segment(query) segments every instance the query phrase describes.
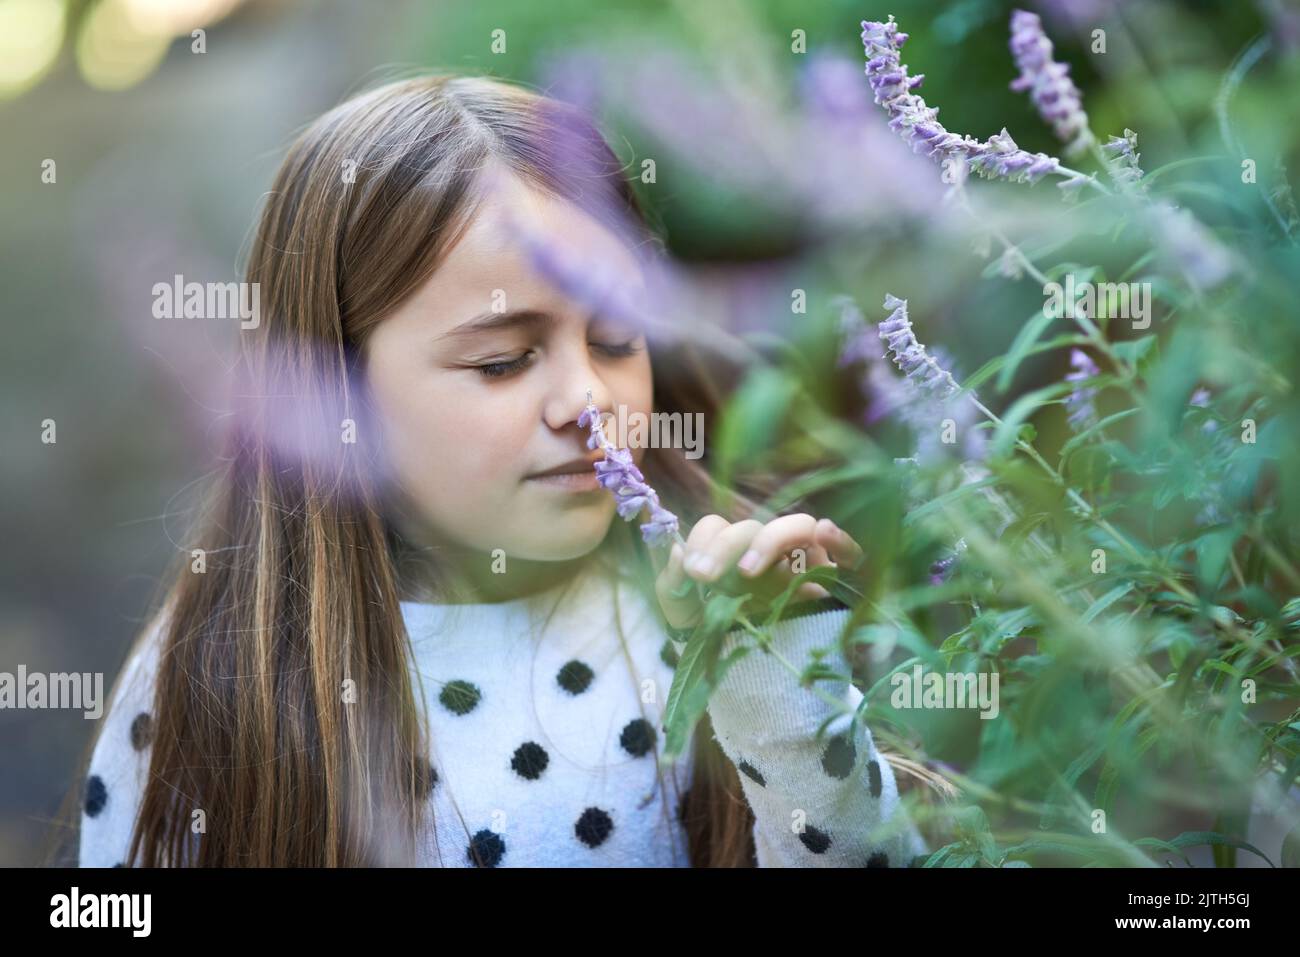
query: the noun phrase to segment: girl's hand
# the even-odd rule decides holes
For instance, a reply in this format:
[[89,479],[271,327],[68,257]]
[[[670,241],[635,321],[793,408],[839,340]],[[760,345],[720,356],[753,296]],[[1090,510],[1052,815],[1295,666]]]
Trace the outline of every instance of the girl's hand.
[[[796,573],[791,570],[791,559],[798,549],[804,551],[803,571],[825,565],[856,565],[864,553],[859,545],[831,520],[802,513],[778,517],[765,524],[753,519],[732,523],[715,514],[700,518],[687,537],[684,550],[680,543],[675,544],[656,581],[656,595],[669,624],[676,628],[692,627],[699,619],[703,607],[697,590],[690,581],[716,585],[724,576],[733,587],[764,600],[780,595]],[[828,598],[829,593],[819,585],[805,582],[794,592],[794,599]]]

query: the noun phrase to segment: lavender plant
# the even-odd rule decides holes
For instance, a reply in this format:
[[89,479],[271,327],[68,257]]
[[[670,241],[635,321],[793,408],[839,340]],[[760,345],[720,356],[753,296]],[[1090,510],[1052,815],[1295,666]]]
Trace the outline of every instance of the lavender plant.
[[937,119],[938,108],[928,106],[923,98],[912,92],[923,83],[924,75],[910,76],[906,65],[902,63],[900,51],[908,35],[899,31],[892,15],[886,22],[863,21],[862,38],[867,54],[866,71],[876,102],[887,110],[890,128],[902,135],[915,152],[941,162],[954,162],[984,177],[1034,183],[1048,174],[1066,172],[1057,159],[1042,153],[1032,154],[1020,149],[1005,129],[985,141],[948,131]]
[[1066,155],[1078,155],[1089,148],[1093,140],[1087,116],[1082,108],[1080,92],[1069,77],[1069,66],[1053,60],[1054,46],[1044,31],[1038,14],[1016,9],[1012,14],[1010,47],[1021,74],[1011,84],[1011,89],[1022,92],[1027,90],[1042,118],[1052,125],[1055,133],[1066,145]]
[[[1089,128],[1081,97],[1034,16],[1016,12],[1011,44],[1024,90],[1073,156],[1092,157],[1096,172],[1067,169],[1052,157],[1020,150],[1004,131],[986,141],[946,130],[899,54],[906,37],[892,20],[862,23],[867,81],[891,128],[919,155],[960,172],[949,181],[973,224],[1004,247],[988,279],[1046,287],[1065,276],[1104,289],[1107,270],[1078,261],[1094,219],[1106,217],[1127,261],[1114,268],[1150,286],[1158,306],[1153,327],[1133,335],[1105,302],[1058,317],[1037,309],[1008,348],[963,382],[920,341],[908,301],[887,293],[876,337],[869,337],[853,300],[839,295],[838,368],[863,365],[868,431],[898,418],[911,442],[944,418],[992,433],[991,442],[950,458],[892,454],[864,435],[858,447],[822,475],[828,497],[852,487],[851,501],[905,502],[900,528],[860,512],[864,540],[899,542],[879,563],[892,570],[866,585],[844,639],[877,652],[908,651],[868,688],[862,711],[880,740],[940,772],[982,811],[930,804],[914,810],[948,826],[950,840],[925,862],[931,866],[1006,866],[1024,862],[1147,865],[1163,857],[1231,865],[1241,853],[1275,864],[1294,856],[1300,836],[1300,699],[1297,538],[1278,518],[1300,513],[1296,492],[1279,482],[1284,422],[1297,425],[1290,377],[1263,343],[1295,342],[1295,325],[1262,327],[1242,305],[1252,296],[1277,316],[1286,283],[1244,284],[1272,254],[1256,251],[1256,270],[1243,269],[1239,232],[1231,248],[1189,209],[1176,203],[1142,167],[1133,130],[1102,143]],[[918,664],[949,672],[995,670],[1020,687],[1007,723],[986,729],[978,763],[944,760],[926,751],[931,736],[885,700],[889,680]],[[1087,187],[1091,200],[1056,218],[1057,238],[1032,249],[1008,235],[964,182],[963,170],[1015,184],[1059,176],[1066,197]],[[1142,752],[1157,742],[1165,772],[1197,776],[1215,795],[1161,793],[1141,768]],[[1247,821],[1225,810],[1230,802],[1268,807],[1269,845],[1251,843]],[[1012,392],[1018,376],[1060,353],[1066,370],[1032,391]],[[816,403],[799,405],[802,437],[835,432]],[[1177,816],[1198,818],[1194,832],[1132,833]],[[1138,818],[1126,809],[1138,799],[1160,804],[1164,818]],[[1001,410],[974,390],[994,378],[1007,407]],[[1028,784],[1019,757],[1029,750],[1046,771]],[[1188,740],[1191,726],[1215,736],[1203,747]],[[973,425],[950,411],[964,406],[984,420]],[[817,484],[804,477],[776,505]],[[1077,254],[1053,263],[1046,257],[1064,247]],[[883,359],[898,367],[895,380],[883,378]]]
[[[949,185],[950,206],[924,206],[919,227],[896,196],[856,234],[829,233],[833,324],[799,316],[792,331],[801,341],[758,370],[727,411],[715,457],[723,475],[794,462],[793,478],[761,504],[773,515],[792,508],[830,515],[869,550],[867,570],[813,569],[791,581],[784,600],[805,580],[820,583],[853,609],[842,636],[865,694],[855,716],[934,789],[913,789],[906,804],[936,848],[926,866],[1233,864],[1246,855],[1274,864],[1300,860],[1300,569],[1300,488],[1284,479],[1300,467],[1300,451],[1284,438],[1300,429],[1294,386],[1300,342],[1291,301],[1296,265],[1257,194],[1226,190],[1203,156],[1159,166],[1150,158],[1176,148],[1153,131],[1100,137],[1090,127],[1082,96],[1035,15],[1018,10],[1009,24],[1015,91],[1025,92],[1077,168],[1019,147],[1004,128],[986,139],[946,129],[901,58],[906,36],[892,19],[862,22],[865,84],[880,124],[909,146],[922,173]],[[769,652],[783,601],[759,615],[745,586],[701,590],[705,611],[679,662],[666,717],[670,754],[680,749],[725,669],[721,638],[738,628]],[[1000,674],[1004,696],[1000,717],[983,723],[950,706],[922,716],[893,705],[890,686],[917,666],[942,675]],[[851,123],[871,123],[837,69],[802,73],[806,99],[837,126],[821,143],[848,143]],[[762,188],[802,197],[839,230],[851,217],[826,215],[834,199],[810,197],[806,172],[777,183],[789,152],[764,141],[740,159],[762,168]],[[952,235],[997,246],[978,286],[953,257]],[[608,464],[609,486],[635,518],[650,501],[618,458]],[[1044,308],[1048,285],[1067,281],[1098,293],[1089,305],[1055,315]],[[1145,318],[1118,313],[1104,289],[1129,284],[1150,291],[1152,310]],[[866,413],[846,425],[835,373],[858,369]],[[843,288],[853,283],[885,312],[870,324]],[[780,659],[816,695],[824,668]],[[944,346],[985,364],[963,375]],[[819,124],[773,123],[762,130],[821,131]],[[1233,157],[1247,149],[1245,127],[1235,128]],[[1059,190],[1024,188],[1056,180]]]

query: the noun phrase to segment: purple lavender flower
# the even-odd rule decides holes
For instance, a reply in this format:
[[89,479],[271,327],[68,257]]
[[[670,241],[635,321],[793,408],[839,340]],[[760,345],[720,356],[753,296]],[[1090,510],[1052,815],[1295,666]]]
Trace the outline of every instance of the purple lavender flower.
[[[930,215],[942,194],[928,168],[899,144],[883,123],[862,77],[860,60],[817,51],[799,57],[797,97],[777,98],[748,84],[732,83],[715,65],[674,46],[640,37],[606,37],[546,58],[539,71],[540,83],[559,95],[572,96],[595,114],[627,116],[655,143],[654,156],[666,149],[698,174],[744,193],[753,193],[831,230],[868,223],[890,224],[898,214]],[[861,174],[865,165],[898,188],[883,193]]]
[[832,302],[840,311],[840,329],[842,344],[838,359],[838,366],[843,367],[862,361],[867,368],[860,382],[861,393],[869,402],[862,424],[870,426],[896,409],[905,411],[909,406],[910,398],[908,391],[879,353],[879,342],[851,296],[839,296]]
[[[870,404],[863,424],[869,426],[887,415],[896,413],[912,432],[916,440],[914,459],[918,465],[944,459],[947,453],[934,425],[951,417],[964,437],[962,453],[967,459],[979,459],[984,456],[986,444],[984,432],[973,427],[978,414],[972,403],[956,400],[956,393],[946,390],[938,397],[920,392],[907,380],[901,380],[879,352],[878,340],[850,296],[840,296],[834,301],[841,311],[840,324],[843,343],[839,357],[841,367],[860,361],[867,365],[860,389]],[[951,367],[939,348],[930,357],[942,368]]]
[[1066,143],[1066,155],[1076,155],[1087,149],[1093,141],[1086,113],[1082,108],[1080,92],[1069,76],[1070,66],[1053,61],[1053,44],[1044,31],[1038,14],[1016,9],[1012,14],[1010,47],[1021,75],[1009,85],[1016,92],[1029,91],[1032,102],[1045,121],[1051,124],[1057,137]]
[[1119,0],[1035,0],[1034,5],[1043,10],[1050,20],[1056,21],[1056,25],[1072,30],[1077,30],[1084,24],[1094,24],[1106,14]]
[[1212,289],[1226,280],[1236,269],[1233,255],[1201,222],[1186,209],[1176,207],[1167,201],[1162,200],[1149,207],[1149,225],[1162,247],[1166,256],[1182,273],[1192,287],[1202,291]]
[[602,449],[605,458],[594,465],[599,484],[613,494],[619,516],[627,521],[633,521],[648,505],[651,519],[641,525],[642,539],[651,546],[663,544],[678,536],[678,519],[674,514],[661,506],[658,495],[646,482],[643,475],[635,464],[630,449],[618,449],[605,437],[601,413],[594,404],[589,390],[587,406],[577,419],[579,427],[589,428],[591,434],[587,441],[588,449]]
[[[568,297],[596,312],[635,328],[644,328],[648,323],[646,311],[636,295],[637,283],[627,272],[603,257],[586,255],[582,249],[566,237],[545,234],[516,214],[505,212],[502,217],[507,227],[524,248],[532,268]],[[643,269],[647,266],[638,256],[638,266]],[[626,248],[635,249],[629,241]]]
[[930,584],[934,586],[939,586],[949,580],[958,560],[960,553],[967,548],[964,538],[957,541],[951,550],[943,557],[932,563],[929,568]]
[[[1093,400],[1098,390],[1090,387],[1076,386],[1065,398],[1065,406],[1069,409],[1068,422],[1073,431],[1080,432],[1098,420]],[[1101,371],[1086,353],[1076,348],[1071,351],[1070,362],[1073,370],[1064,377],[1066,382],[1079,383],[1097,376]]]
[[899,32],[891,15],[886,22],[862,21],[862,38],[867,58],[865,69],[877,102],[889,115],[889,126],[909,143],[914,151],[942,163],[956,161],[986,178],[997,178],[1015,182],[1034,182],[1046,175],[1060,171],[1059,160],[1042,153],[1032,154],[1020,149],[1005,129],[983,143],[971,137],[948,132],[937,120],[938,109],[928,106],[923,99],[912,92],[923,80],[923,74],[911,78],[898,53],[908,36]]
[[1122,186],[1132,187],[1141,191],[1145,191],[1144,173],[1139,164],[1140,154],[1137,150],[1137,134],[1126,127],[1123,137],[1113,137],[1100,148],[1111,158],[1108,166],[1111,177]]
[[887,294],[882,308],[893,310],[888,318],[877,325],[879,337],[886,340],[891,359],[905,374],[907,380],[915,384],[924,392],[936,398],[946,398],[959,390],[951,375],[930,356],[916,338],[907,311],[907,301],[898,299],[891,294]]

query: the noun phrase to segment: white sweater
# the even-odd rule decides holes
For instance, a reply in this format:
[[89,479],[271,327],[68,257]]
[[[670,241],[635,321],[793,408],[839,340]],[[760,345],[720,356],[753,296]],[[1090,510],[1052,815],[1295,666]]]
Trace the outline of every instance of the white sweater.
[[[690,787],[692,747],[672,765],[663,759],[663,715],[680,644],[668,640],[653,611],[632,583],[620,582],[616,612],[610,582],[588,572],[567,585],[526,598],[490,604],[446,605],[404,602],[400,606],[414,649],[412,673],[428,707],[434,784],[429,803],[433,826],[417,860],[426,866],[631,867],[689,866],[680,802]],[[862,723],[852,742],[843,736],[847,715],[834,721],[819,744],[814,734],[834,709],[805,688],[772,656],[753,648],[725,674],[708,707],[717,741],[739,771],[744,795],[753,811],[757,864],[762,867],[902,867],[928,848],[900,808],[894,775]],[[80,842],[80,866],[119,866],[124,861],[147,770],[158,630],[127,663],[112,699],[88,770]],[[774,647],[798,668],[807,663],[809,649],[830,648],[825,664],[846,675],[849,667],[835,645],[849,611],[822,601],[773,629]],[[863,696],[852,684],[817,682],[855,707]],[[726,640],[723,655],[750,638],[734,631]],[[627,641],[620,644],[616,613]]]

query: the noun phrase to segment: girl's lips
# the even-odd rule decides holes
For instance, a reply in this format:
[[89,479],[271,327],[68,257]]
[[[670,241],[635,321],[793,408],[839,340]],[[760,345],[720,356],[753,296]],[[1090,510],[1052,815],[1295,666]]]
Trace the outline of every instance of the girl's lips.
[[527,481],[558,490],[573,492],[583,492],[596,491],[600,489],[597,475],[594,469],[581,472],[528,477]]

